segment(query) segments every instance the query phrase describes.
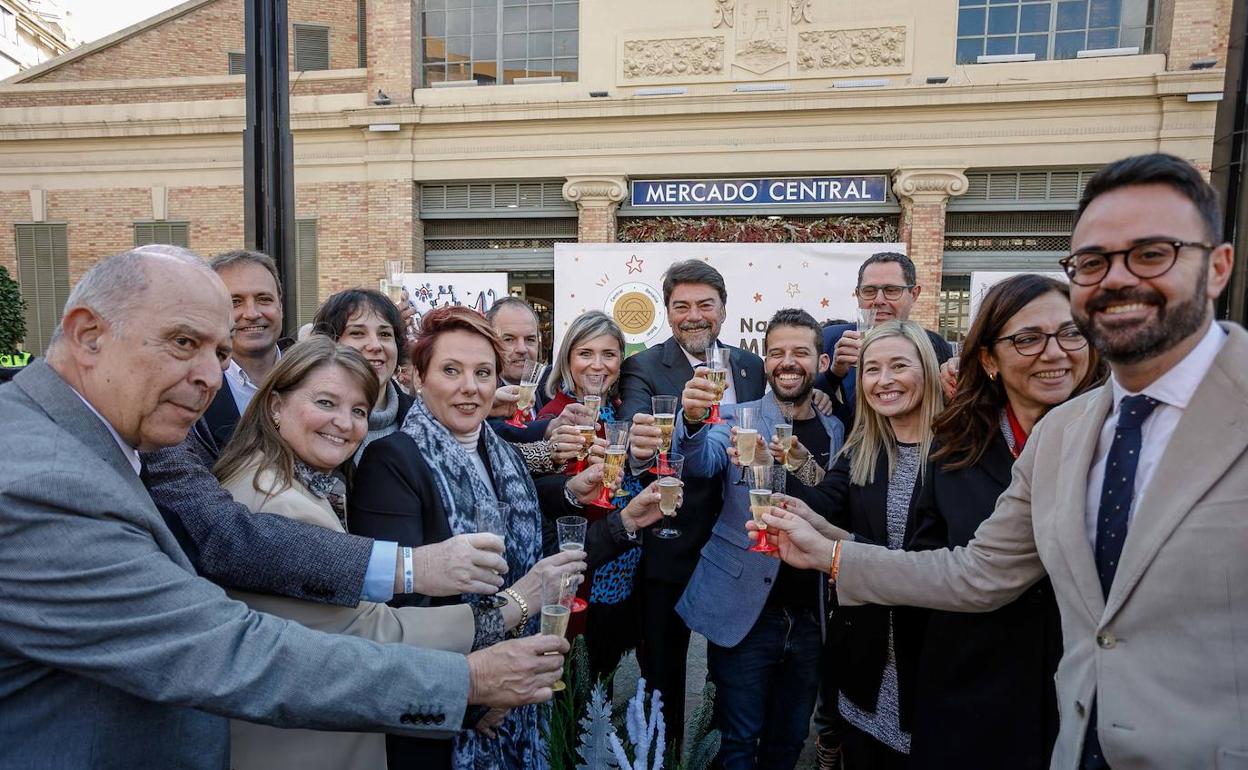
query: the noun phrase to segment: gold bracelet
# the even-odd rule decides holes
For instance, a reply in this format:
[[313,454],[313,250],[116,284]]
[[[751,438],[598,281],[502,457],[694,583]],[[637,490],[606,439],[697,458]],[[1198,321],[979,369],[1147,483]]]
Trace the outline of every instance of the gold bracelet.
[[520,620],[515,629],[516,636],[522,634],[529,620],[529,607],[527,602],[521,594],[511,588],[507,588],[501,591],[517,603],[520,609]]

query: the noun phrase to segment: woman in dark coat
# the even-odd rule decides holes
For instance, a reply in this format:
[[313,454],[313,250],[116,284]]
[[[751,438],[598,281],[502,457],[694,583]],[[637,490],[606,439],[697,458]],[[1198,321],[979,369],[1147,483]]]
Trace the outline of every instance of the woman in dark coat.
[[[1049,409],[1096,384],[1103,376],[1094,353],[1072,321],[1066,284],[1038,275],[1018,275],[996,285],[984,299],[962,348],[956,394],[934,426],[938,448],[933,455],[934,469],[921,493],[916,514],[918,521],[911,549],[966,546],[1010,482],[1012,465],[1036,422]],[[1053,677],[1062,651],[1060,619],[1047,577],[1006,607],[987,613],[932,612],[927,620],[914,695],[911,768],[985,767],[1023,770],[1047,768],[1058,725]]]

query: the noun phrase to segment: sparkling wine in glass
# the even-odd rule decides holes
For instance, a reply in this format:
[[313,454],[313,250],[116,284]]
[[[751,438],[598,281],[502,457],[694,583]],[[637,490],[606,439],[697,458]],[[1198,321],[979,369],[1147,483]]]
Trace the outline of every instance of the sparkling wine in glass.
[[[572,573],[556,573],[545,578],[542,584],[541,594],[540,633],[544,635],[564,636],[573,610],[573,601],[579,581],[578,576]],[[567,686],[560,680],[551,687],[555,691],[561,691]]]
[[659,477],[658,484],[660,495],[660,510],[663,514],[663,526],[651,533],[656,537],[667,539],[678,538],[681,534],[679,529],[674,526],[673,520],[677,510],[681,487],[680,477],[683,469],[684,457],[678,454],[671,454],[667,459],[666,470],[656,469],[656,473]]
[[712,405],[710,413],[704,421],[708,424],[717,424],[723,421],[720,416],[720,402],[726,390],[730,356],[730,351],[726,348],[716,346],[707,349],[707,371],[705,375],[717,389],[717,395]]
[[[563,516],[555,520],[560,551],[584,551],[588,523],[586,518],[581,516]],[[572,612],[580,612],[587,608],[587,602],[576,596],[573,600],[571,607]]]
[[606,431],[608,445],[604,471],[604,488],[611,487],[614,491],[612,497],[626,497],[628,493],[623,484],[631,424],[627,421],[614,421],[607,424]]
[[788,455],[793,436],[793,425],[786,423],[780,423],[773,426],[773,440],[778,443],[781,449],[780,465],[784,466],[788,466]]
[[740,475],[735,484],[744,486],[748,483],[746,479],[747,467],[753,463],[757,445],[758,436],[757,423],[759,412],[758,407],[740,407],[737,413],[736,437],[735,444],[738,454],[738,461],[741,467]]
[[527,411],[534,405],[536,388],[542,364],[536,360],[526,359],[524,365],[520,382],[520,394],[518,398],[516,411],[513,415],[505,424],[520,428],[527,426]]
[[655,423],[661,433],[660,444],[656,469],[656,473],[661,474],[668,461],[668,454],[671,449],[677,403],[677,396],[653,396],[652,401],[652,413],[655,419]]

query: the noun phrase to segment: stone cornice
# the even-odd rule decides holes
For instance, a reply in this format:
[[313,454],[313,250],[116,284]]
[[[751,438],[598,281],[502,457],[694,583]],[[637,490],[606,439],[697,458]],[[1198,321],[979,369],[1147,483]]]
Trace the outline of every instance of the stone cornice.
[[628,194],[627,178],[623,173],[615,174],[569,175],[562,189],[564,199],[579,206],[607,206],[618,205]]
[[945,202],[949,197],[961,195],[967,191],[968,182],[965,175],[966,165],[944,167],[928,166],[918,166],[900,167],[894,173],[893,191],[898,198],[920,204],[937,204]]

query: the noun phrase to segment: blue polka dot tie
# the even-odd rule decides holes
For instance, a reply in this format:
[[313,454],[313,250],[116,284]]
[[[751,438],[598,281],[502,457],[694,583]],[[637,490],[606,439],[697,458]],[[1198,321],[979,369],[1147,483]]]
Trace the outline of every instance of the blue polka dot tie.
[[1096,529],[1095,559],[1099,578],[1104,596],[1108,597],[1122,551],[1128,528],[1128,520],[1133,500],[1135,481],[1142,441],[1142,424],[1160,403],[1146,395],[1123,397],[1119,408],[1115,435],[1107,456]]
[[[1133,499],[1136,474],[1142,442],[1142,424],[1160,403],[1150,397],[1140,395],[1123,398],[1120,404],[1114,438],[1107,456],[1096,530],[1095,558],[1098,575],[1104,596],[1108,596],[1120,559],[1128,529],[1128,521]],[[1097,731],[1097,708],[1094,702],[1084,743],[1082,766],[1085,770],[1095,770],[1109,767],[1102,754]]]

